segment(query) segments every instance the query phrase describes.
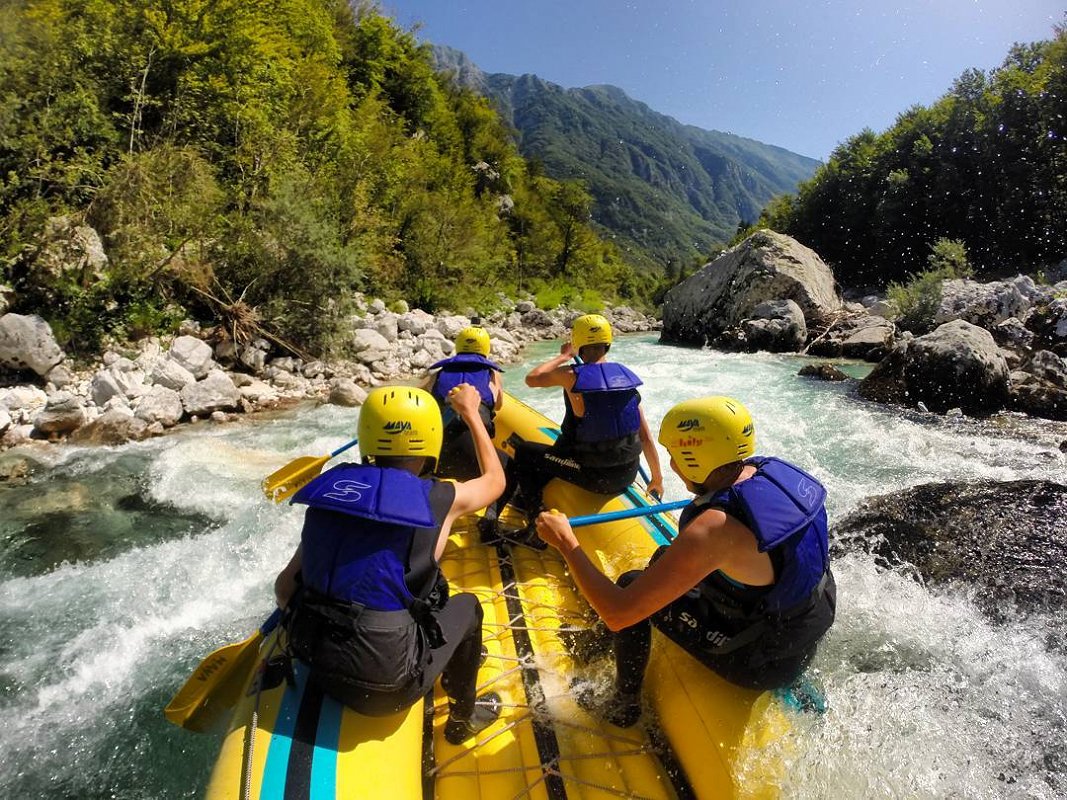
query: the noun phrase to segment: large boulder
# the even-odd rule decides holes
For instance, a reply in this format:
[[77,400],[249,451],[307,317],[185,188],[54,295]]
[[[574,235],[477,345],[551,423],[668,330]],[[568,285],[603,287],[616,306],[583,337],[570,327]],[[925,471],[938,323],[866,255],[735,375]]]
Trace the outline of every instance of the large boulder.
[[961,584],[977,589],[972,596],[983,610],[997,621],[1010,621],[1019,613],[1042,611],[1058,623],[1051,637],[1060,650],[1067,648],[1067,594],[1063,589],[1062,567],[1067,561],[1067,486],[1046,481],[1020,480],[1007,482],[975,481],[926,485],[867,500],[834,526],[835,547],[868,550],[890,565],[907,563],[931,584]]
[[215,369],[208,373],[204,379],[193,384],[188,385],[179,392],[185,410],[189,415],[206,416],[215,411],[229,411],[237,408],[241,398],[240,391],[225,372]]
[[1026,327],[1035,334],[1035,345],[1050,350],[1062,356],[1067,356],[1067,298],[1060,297],[1046,304],[1042,304],[1035,308],[1026,320]]
[[22,315],[9,313],[0,317],[0,367],[16,370],[30,370],[43,377],[64,358],[64,354],[56,342],[51,328],[45,320],[35,315]]
[[1021,275],[1016,280],[981,283],[968,279],[955,279],[943,281],[941,292],[941,303],[934,320],[938,325],[958,319],[962,319],[987,330],[1012,317],[1023,319],[1032,307],[1032,298],[1038,296],[1032,280]]
[[33,269],[40,283],[54,286],[63,283],[87,286],[104,278],[108,260],[99,234],[91,227],[80,224],[69,216],[52,217],[47,221],[33,257]]
[[957,407],[971,414],[987,414],[1005,408],[1009,397],[1009,371],[1005,358],[988,332],[961,319],[940,326],[934,331],[921,337],[899,343],[889,353],[860,384],[859,394],[867,399],[913,406],[922,403],[932,411],[941,412]]
[[808,321],[820,320],[843,307],[830,270],[816,253],[788,236],[766,229],[753,234],[668,292],[664,300],[662,341],[701,345],[713,342],[729,329],[754,316],[755,307],[766,300],[792,300],[798,305]]
[[392,354],[392,349],[388,340],[375,330],[365,328],[353,330],[351,349],[360,363],[370,365],[388,358]]

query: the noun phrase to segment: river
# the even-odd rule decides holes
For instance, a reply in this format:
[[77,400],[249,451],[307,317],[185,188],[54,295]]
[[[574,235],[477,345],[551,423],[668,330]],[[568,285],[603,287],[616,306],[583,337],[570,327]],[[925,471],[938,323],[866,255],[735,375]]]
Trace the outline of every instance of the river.
[[[35,454],[29,481],[0,483],[0,697],[5,719],[0,731],[0,798],[174,798],[201,796],[221,739],[178,730],[165,722],[160,710],[204,655],[225,643],[244,639],[271,610],[273,577],[299,539],[300,509],[269,506],[258,489],[262,477],[296,456],[325,454],[354,436],[358,410],[326,406],[221,425],[201,424],[159,439],[112,448],[55,448]],[[779,747],[791,766],[782,796],[802,798],[874,797],[1059,798],[1067,795],[1067,658],[1043,648],[1044,618],[1033,616],[995,627],[976,608],[969,587],[928,588],[904,572],[880,570],[868,556],[846,555],[834,562],[840,595],[838,617],[814,664],[831,704],[827,715],[804,719]],[[724,393],[745,401],[757,422],[758,451],[792,460],[826,482],[831,518],[841,517],[865,497],[939,480],[1042,478],[1067,483],[1067,455],[1057,448],[1067,436],[1063,426],[1016,418],[981,422],[885,409],[858,399],[848,386],[798,378],[799,357],[726,354],[661,345],[648,335],[621,338],[611,354],[643,376],[644,409],[654,431],[665,411],[682,397]],[[504,386],[557,420],[563,411],[557,392],[526,389],[521,364],[508,370]],[[546,342],[527,351],[531,362],[547,357],[557,346]],[[666,499],[682,498],[681,480],[667,476]]]

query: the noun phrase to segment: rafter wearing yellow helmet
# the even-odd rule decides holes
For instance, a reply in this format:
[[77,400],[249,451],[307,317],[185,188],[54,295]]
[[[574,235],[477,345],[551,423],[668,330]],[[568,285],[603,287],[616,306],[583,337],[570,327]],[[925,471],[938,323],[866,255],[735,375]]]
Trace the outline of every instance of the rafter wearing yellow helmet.
[[[499,715],[502,700],[494,691],[476,695],[482,636],[482,612],[476,595],[465,593],[450,596],[438,563],[455,520],[493,502],[504,488],[504,474],[478,411],[481,401],[475,388],[462,384],[449,393],[449,406],[471,431],[483,473],[471,481],[451,483],[419,476],[425,463],[436,461],[441,447],[442,421],[437,402],[427,391],[409,386],[378,387],[369,393],[358,419],[359,447],[375,463],[341,464],[317,477],[297,492],[292,502],[307,505],[300,546],[274,582],[278,606],[295,612],[286,617],[289,653],[306,663],[316,684],[335,699],[362,714],[381,717],[409,707],[433,689],[436,678],[447,669],[450,709],[443,736],[452,744],[462,743],[493,723]],[[297,575],[304,589],[296,595]]]
[[[742,403],[732,398],[717,396],[684,401],[670,410],[662,421],[659,438],[672,457],[670,465],[697,498],[681,512],[678,537],[655,553],[646,568],[625,573],[613,584],[583,552],[565,516],[544,512],[536,519],[538,536],[561,551],[580,590],[615,635],[616,686],[611,698],[600,704],[582,701],[615,725],[632,726],[641,716],[641,690],[651,648],[653,626],[727,681],[750,689],[771,690],[796,685],[836,615],[836,588],[830,568],[824,488],[815,478],[794,465],[776,458],[755,456],[754,420]],[[794,695],[820,701],[819,694],[794,690]]]
[[[559,438],[552,445],[524,442],[518,443],[508,474],[508,488],[500,502],[501,506],[514,495],[514,504],[532,518],[540,508],[543,488],[553,478],[560,478],[595,493],[610,496],[624,492],[636,478],[643,452],[651,471],[648,492],[658,494],[662,493],[662,474],[657,450],[641,408],[638,388],[642,380],[623,364],[607,361],[607,353],[613,340],[611,325],[601,314],[586,314],[574,320],[570,340],[562,345],[559,355],[535,367],[526,376],[526,385],[539,388],[560,387],[564,392],[565,413]],[[517,538],[533,547],[544,546],[529,525],[527,530]],[[580,353],[584,363],[574,364],[571,358]]]

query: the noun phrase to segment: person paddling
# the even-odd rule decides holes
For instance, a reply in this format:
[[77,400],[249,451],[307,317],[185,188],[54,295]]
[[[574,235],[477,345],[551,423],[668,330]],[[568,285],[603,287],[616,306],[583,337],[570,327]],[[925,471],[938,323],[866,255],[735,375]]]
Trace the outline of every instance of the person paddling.
[[[740,401],[720,396],[684,401],[670,410],[661,423],[659,441],[671,455],[670,467],[697,498],[681,512],[677,539],[656,551],[646,569],[626,572],[613,584],[583,552],[565,516],[545,512],[536,519],[539,536],[562,553],[580,590],[614,635],[616,682],[614,695],[599,709],[608,721],[625,728],[635,723],[641,714],[639,695],[650,654],[653,625],[721,677],[741,687],[766,690],[789,686],[813,659],[817,644],[835,619],[836,589],[829,562],[825,488],[800,468],[774,457],[754,457],[756,437],[752,418]],[[578,697],[587,706],[589,697]]]
[[[533,387],[561,387],[564,391],[565,413],[559,438],[551,445],[528,442],[518,443],[508,473],[508,487],[499,502],[501,509],[514,494],[513,504],[527,515],[532,523],[518,540],[539,549],[545,547],[533,529],[532,518],[540,510],[542,490],[551,479],[557,477],[597,494],[615,495],[625,491],[636,478],[643,452],[652,473],[646,489],[657,496],[662,493],[662,475],[658,454],[641,407],[638,388],[643,381],[624,365],[606,360],[613,340],[611,324],[599,314],[588,314],[574,320],[570,341],[561,346],[559,355],[535,367],[526,376],[526,385]],[[581,363],[571,363],[576,354]]]
[[[490,438],[495,436],[494,416],[503,406],[504,396],[501,379],[502,368],[489,358],[491,347],[490,336],[484,327],[474,324],[461,330],[455,340],[456,354],[431,365],[424,386],[436,399],[442,412],[444,422],[443,443],[435,474],[440,477],[466,481],[477,477],[480,473],[473,433],[466,423],[450,408],[447,401],[449,393],[457,386],[464,383],[471,385],[477,390],[480,398],[479,414]],[[496,504],[489,504],[482,519],[491,524],[497,517]],[[502,467],[506,467],[509,460],[505,453],[496,451]]]
[[483,400],[473,385],[459,384],[448,393],[451,409],[470,428],[480,473],[470,481],[451,483],[424,477],[436,464],[442,444],[442,418],[436,401],[426,390],[410,387],[379,387],[368,393],[357,426],[363,464],[341,464],[320,475],[296,494],[291,502],[307,505],[300,545],[274,583],[279,606],[290,611],[287,623],[290,653],[310,665],[310,678],[325,692],[361,714],[381,717],[407,708],[431,690],[438,675],[451,703],[444,737],[458,745],[492,723],[500,714],[500,696],[490,691],[476,700],[477,675],[482,655],[482,608],[473,594],[464,593],[451,597],[438,565],[455,519],[492,503],[504,488],[504,474],[478,409]]

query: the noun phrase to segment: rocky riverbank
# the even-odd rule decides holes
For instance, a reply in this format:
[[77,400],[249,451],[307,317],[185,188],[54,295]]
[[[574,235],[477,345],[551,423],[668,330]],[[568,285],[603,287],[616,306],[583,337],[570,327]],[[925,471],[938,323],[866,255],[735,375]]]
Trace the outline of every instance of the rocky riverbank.
[[[236,344],[215,328],[187,320],[174,337],[145,339],[108,349],[96,363],[77,368],[68,361],[47,323],[39,317],[7,313],[0,317],[0,444],[0,450],[36,441],[87,444],[114,444],[159,435],[179,424],[209,420],[223,423],[238,414],[274,409],[309,400],[347,405],[360,405],[368,388],[383,383],[421,377],[431,364],[454,353],[453,338],[472,321],[467,315],[434,315],[401,305],[390,310],[380,298],[364,304],[361,314],[352,318],[346,360],[307,360],[277,352],[265,338]],[[565,337],[572,320],[584,312],[567,309],[539,310],[531,300],[521,300],[480,321],[490,333],[492,357],[504,364],[516,361],[528,342]],[[603,310],[619,334],[659,329],[659,321],[621,305]]]
[[1067,264],[1044,276],[1058,281],[1040,283],[1022,273],[1008,280],[980,283],[970,280],[944,281],[929,332],[919,336],[897,327],[894,304],[875,294],[851,302],[841,297],[830,269],[815,252],[782,233],[758,231],[667,293],[664,304],[662,341],[738,351],[796,352],[816,356],[861,358],[878,364],[858,389],[863,398],[942,413],[958,409],[978,416],[1009,409],[1047,418],[1067,421]]

